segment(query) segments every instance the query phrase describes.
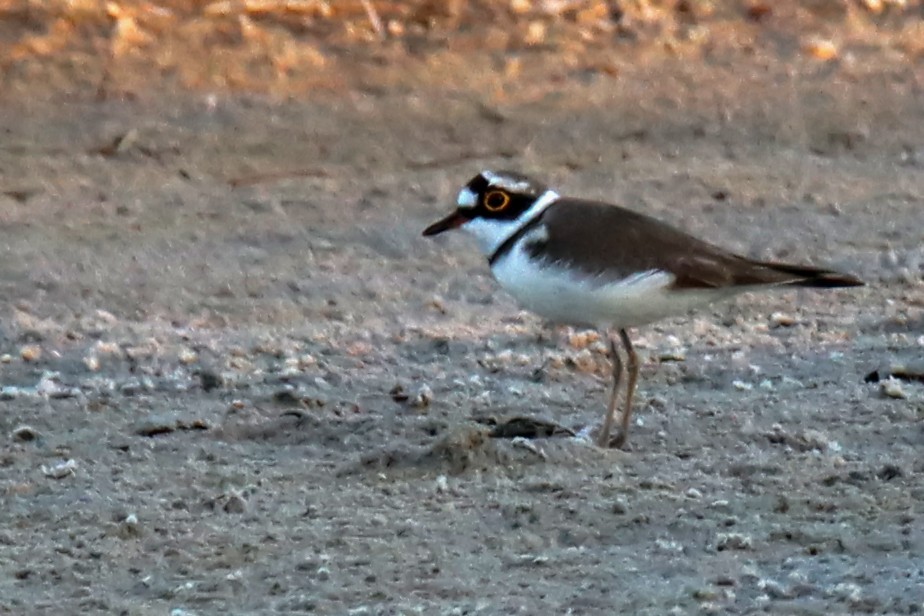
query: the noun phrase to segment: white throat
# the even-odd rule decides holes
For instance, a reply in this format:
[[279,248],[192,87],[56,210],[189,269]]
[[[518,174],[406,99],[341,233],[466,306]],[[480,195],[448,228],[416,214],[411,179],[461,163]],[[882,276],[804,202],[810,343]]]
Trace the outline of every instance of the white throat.
[[521,228],[533,220],[561,196],[553,190],[549,189],[542,193],[536,200],[532,206],[515,219],[509,220],[474,218],[463,224],[460,228],[474,237],[482,253],[487,257],[493,255],[502,244]]

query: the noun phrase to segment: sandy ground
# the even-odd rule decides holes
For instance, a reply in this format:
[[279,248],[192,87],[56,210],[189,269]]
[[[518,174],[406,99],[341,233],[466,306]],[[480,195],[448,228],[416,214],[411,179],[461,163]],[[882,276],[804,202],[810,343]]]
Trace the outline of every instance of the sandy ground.
[[[288,100],[220,92],[106,101],[64,97],[37,105],[11,102],[0,111],[0,216],[4,238],[0,263],[0,440],[0,614],[214,614],[300,613],[349,614],[914,614],[924,611],[924,387],[919,374],[879,383],[864,378],[924,357],[924,82],[920,66],[870,46],[843,63],[751,53],[695,59],[656,53],[612,76],[570,74],[554,83],[508,81],[501,97],[470,76],[460,88],[380,88]],[[864,277],[867,288],[827,293],[793,292],[750,297],[634,333],[644,358],[635,431],[626,451],[604,451],[571,437],[514,441],[488,438],[484,420],[529,415],[579,429],[601,420],[608,377],[605,347],[594,333],[550,327],[520,309],[498,289],[475,247],[460,236],[428,242],[421,228],[448,212],[457,188],[483,168],[514,168],[537,174],[567,193],[621,202],[749,255],[829,265]]]

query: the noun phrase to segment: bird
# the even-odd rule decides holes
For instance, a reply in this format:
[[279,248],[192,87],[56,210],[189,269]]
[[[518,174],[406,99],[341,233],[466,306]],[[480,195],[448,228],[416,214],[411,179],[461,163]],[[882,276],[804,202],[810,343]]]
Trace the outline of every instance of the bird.
[[[518,172],[484,170],[459,190],[453,212],[425,228],[423,236],[430,237],[458,228],[472,236],[500,286],[528,310],[553,323],[598,328],[608,339],[613,382],[602,425],[596,433],[597,446],[621,448],[627,443],[640,362],[627,330],[691,311],[745,292],[794,287],[823,289],[864,286],[864,282],[852,275],[808,265],[753,260],[699,239],[679,229],[635,210],[605,202],[564,196],[531,177]],[[628,375],[618,434],[611,438],[624,371]],[[617,338],[626,353],[624,363],[617,348]]]

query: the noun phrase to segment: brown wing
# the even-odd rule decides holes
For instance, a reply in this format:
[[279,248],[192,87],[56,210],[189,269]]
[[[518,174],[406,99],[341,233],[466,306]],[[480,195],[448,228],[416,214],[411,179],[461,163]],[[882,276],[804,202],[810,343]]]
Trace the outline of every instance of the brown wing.
[[675,278],[674,289],[697,289],[760,285],[791,285],[824,287],[855,286],[863,283],[855,278],[830,271],[811,267],[753,261],[698,239],[651,217],[609,204],[568,198],[563,198],[551,205],[537,222],[546,224],[547,237],[535,240],[526,248],[532,257],[569,266],[606,282],[621,280],[641,272],[655,270],[670,272]]

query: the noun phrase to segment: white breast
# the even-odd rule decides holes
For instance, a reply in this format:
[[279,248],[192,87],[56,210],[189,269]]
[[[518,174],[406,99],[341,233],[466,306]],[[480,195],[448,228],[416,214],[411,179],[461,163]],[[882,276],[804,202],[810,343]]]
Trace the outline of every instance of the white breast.
[[669,289],[675,277],[668,272],[657,270],[640,272],[617,282],[605,282],[558,265],[543,264],[532,259],[522,246],[546,234],[541,225],[525,235],[503,256],[493,263],[492,272],[502,287],[530,311],[555,322],[598,327],[628,328],[643,325],[671,316],[685,314],[689,310],[735,294],[716,290],[677,291]]

